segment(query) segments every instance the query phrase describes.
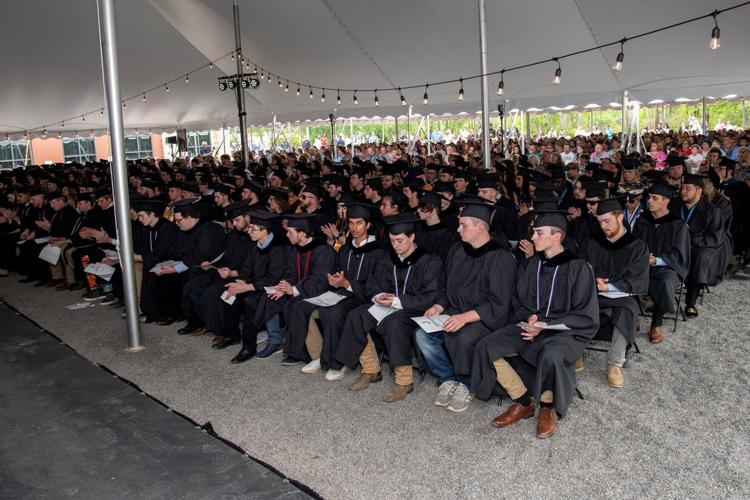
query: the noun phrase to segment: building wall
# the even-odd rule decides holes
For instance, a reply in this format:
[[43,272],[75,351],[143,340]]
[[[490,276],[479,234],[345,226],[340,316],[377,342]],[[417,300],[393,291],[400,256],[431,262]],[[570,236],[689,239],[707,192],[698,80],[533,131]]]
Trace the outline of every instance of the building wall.
[[33,162],[38,165],[42,165],[49,160],[53,163],[62,163],[64,159],[62,143],[60,139],[47,137],[46,139],[38,138],[32,139],[31,143]]

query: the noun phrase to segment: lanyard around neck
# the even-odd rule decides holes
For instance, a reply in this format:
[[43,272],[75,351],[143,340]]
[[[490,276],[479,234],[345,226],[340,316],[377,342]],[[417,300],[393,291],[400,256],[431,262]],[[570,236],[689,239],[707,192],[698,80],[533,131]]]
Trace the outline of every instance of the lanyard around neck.
[[[406,289],[411,269],[411,265],[409,265],[406,273],[402,289],[401,295],[404,295],[406,293]],[[399,296],[399,291],[397,278],[396,267],[394,264],[393,269],[393,276],[394,280],[395,294],[398,299]]]
[[[554,271],[553,276],[546,312],[544,317],[547,318],[549,314],[552,303],[555,287],[557,275],[559,270],[559,266],[556,266]],[[540,312],[541,307],[540,298],[540,280],[542,264],[541,259],[538,264],[537,277],[537,290],[536,297],[537,313]]]
[[687,223],[691,219],[692,215],[698,204],[696,203],[693,207],[688,210],[687,215],[686,215],[684,211],[685,207],[683,205],[680,209],[680,215],[682,220]]

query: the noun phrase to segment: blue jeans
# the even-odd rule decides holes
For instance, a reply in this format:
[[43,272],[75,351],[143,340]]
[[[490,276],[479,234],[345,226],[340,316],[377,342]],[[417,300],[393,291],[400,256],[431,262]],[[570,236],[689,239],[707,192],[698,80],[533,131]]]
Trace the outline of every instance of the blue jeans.
[[468,376],[455,375],[452,363],[444,346],[444,333],[441,331],[432,333],[428,333],[421,329],[417,329],[415,334],[417,344],[431,372],[438,380],[440,384],[447,381],[458,381],[468,387],[470,381]]
[[266,322],[266,329],[268,334],[269,340],[269,344],[281,345],[283,342],[280,320],[281,314],[276,314]]

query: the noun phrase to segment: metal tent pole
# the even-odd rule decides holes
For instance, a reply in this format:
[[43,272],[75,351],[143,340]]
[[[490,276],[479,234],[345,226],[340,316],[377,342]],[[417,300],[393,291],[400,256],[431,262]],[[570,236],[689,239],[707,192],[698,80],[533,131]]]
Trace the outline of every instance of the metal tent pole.
[[426,119],[427,123],[426,125],[427,135],[426,140],[427,138],[427,150],[428,156],[431,155],[431,120],[430,115],[428,112]]
[[[246,113],[244,90],[241,85],[237,85],[236,87],[240,133],[242,156],[242,166],[246,169],[248,165],[248,155]],[[236,73],[240,76],[243,72],[243,67],[240,55],[241,53],[241,37],[239,7],[239,0],[233,0],[233,11],[234,31],[236,51],[235,57],[236,65]]]
[[701,120],[702,128],[702,133],[705,133],[707,129],[707,114],[706,103],[706,99],[704,96],[702,99],[702,122]]
[[626,117],[628,104],[628,91],[624,90],[622,94],[621,120],[621,149],[627,150],[626,144],[629,139],[627,136],[627,125],[628,125]]
[[480,71],[483,76],[480,78],[481,94],[482,128],[482,139],[483,165],[486,170],[490,167],[491,157],[490,153],[491,149],[491,140],[489,131],[490,127],[489,122],[489,95],[488,88],[487,63],[486,23],[486,9],[485,0],[478,0],[479,20],[479,33],[480,37],[479,41],[480,49]]
[[112,173],[117,234],[110,236],[117,237],[125,298],[129,351],[136,352],[143,349],[140,337],[139,311],[137,297],[128,187],[127,163],[125,159],[124,134],[119,79],[115,14],[113,0],[98,0],[99,31],[100,39],[103,79],[109,122],[112,158]]

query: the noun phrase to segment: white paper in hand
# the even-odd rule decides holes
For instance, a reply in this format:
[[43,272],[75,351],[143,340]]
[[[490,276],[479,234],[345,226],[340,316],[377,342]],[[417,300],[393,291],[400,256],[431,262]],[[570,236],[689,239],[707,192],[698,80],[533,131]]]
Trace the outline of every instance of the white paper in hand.
[[374,304],[367,310],[376,320],[378,324],[386,317],[395,312],[399,310],[392,307],[385,306],[378,304]]
[[51,265],[55,265],[58,263],[61,253],[61,249],[54,245],[47,245],[40,251],[39,258],[51,264]]
[[276,293],[276,291],[275,287],[264,287],[264,290],[267,295],[271,295]]
[[224,291],[220,298],[225,302],[230,305],[232,305],[235,301],[237,297],[236,295],[229,296],[229,292],[228,291]]
[[598,292],[598,295],[602,296],[607,298],[614,299],[622,298],[632,296],[633,294],[617,291],[608,291],[604,292]]
[[51,238],[51,236],[47,236],[45,237],[35,238],[34,241],[38,244],[48,243]]
[[427,317],[423,316],[415,317],[410,318],[416,322],[421,329],[427,333],[432,333],[440,331],[443,331],[443,325],[446,320],[451,317],[448,315],[435,315],[437,316]]
[[320,295],[315,297],[304,299],[307,302],[320,307],[326,307],[334,305],[338,303],[347,297],[331,291],[327,291]]
[[84,273],[93,274],[96,276],[100,277],[106,281],[110,281],[111,278],[115,271],[115,268],[106,264],[100,263],[93,263],[95,264],[90,264],[84,269]]
[[[566,331],[571,329],[564,324],[560,323],[561,324],[556,324],[546,325],[543,329],[543,330]],[[529,324],[525,322],[521,322],[516,325],[522,328],[530,326],[529,325]]]

